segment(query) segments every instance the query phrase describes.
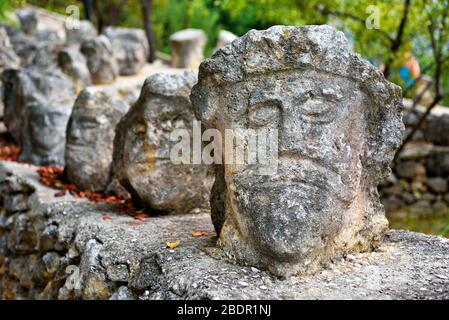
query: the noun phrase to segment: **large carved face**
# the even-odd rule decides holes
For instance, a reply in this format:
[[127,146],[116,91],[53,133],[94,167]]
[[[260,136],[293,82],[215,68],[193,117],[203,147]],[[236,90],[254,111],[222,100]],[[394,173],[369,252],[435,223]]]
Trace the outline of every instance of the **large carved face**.
[[338,76],[310,71],[295,70],[251,77],[247,82],[228,85],[219,98],[223,113],[215,116],[218,129],[242,128],[278,130],[278,172],[271,175],[260,175],[255,166],[243,166],[225,165],[225,178],[227,186],[227,196],[232,205],[227,209],[244,238],[250,239],[267,254],[286,261],[305,255],[339,232],[345,219],[344,215],[356,197],[362,174],[362,166],[360,156],[365,134],[362,108],[370,102],[355,82]]

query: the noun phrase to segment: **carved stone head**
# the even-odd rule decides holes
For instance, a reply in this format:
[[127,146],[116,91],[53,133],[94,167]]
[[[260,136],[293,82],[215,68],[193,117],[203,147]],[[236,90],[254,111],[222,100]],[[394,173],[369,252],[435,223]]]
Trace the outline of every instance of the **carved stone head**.
[[231,257],[239,261],[264,268],[281,275],[313,271],[331,259],[354,250],[366,250],[380,241],[388,226],[375,188],[388,172],[388,166],[402,138],[401,103],[400,88],[386,81],[381,72],[352,52],[342,33],[328,26],[287,27],[277,26],[264,31],[251,31],[201,64],[198,84],[193,88],[191,98],[198,116],[205,125],[223,130],[236,128],[277,131],[278,141],[277,172],[269,175],[260,175],[256,166],[239,166],[228,164],[217,166],[211,206],[214,224],[220,237],[219,243]]
[[206,166],[187,164],[174,164],[170,158],[171,148],[175,143],[171,138],[171,133],[175,130],[187,130],[191,135],[192,129],[192,122],[195,118],[189,99],[190,92],[197,79],[196,72],[191,70],[176,74],[164,73],[154,74],[146,79],[138,100],[118,124],[114,144],[114,172],[121,183],[132,196],[133,200],[139,205],[165,213],[189,213],[192,209],[208,207],[212,176],[208,174]]
[[149,50],[148,43],[144,31],[140,29],[128,28],[121,28],[109,27],[105,29],[104,33],[111,41],[114,53],[119,69],[119,75],[132,75],[138,73],[146,63]]

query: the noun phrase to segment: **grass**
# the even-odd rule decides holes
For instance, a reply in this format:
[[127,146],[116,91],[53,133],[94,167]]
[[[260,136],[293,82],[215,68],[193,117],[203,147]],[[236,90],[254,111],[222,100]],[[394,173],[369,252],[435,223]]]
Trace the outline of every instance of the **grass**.
[[390,228],[395,229],[405,229],[418,232],[442,236],[449,238],[449,210],[442,212],[435,212],[427,214],[411,214],[407,209],[396,212],[387,216],[390,224]]

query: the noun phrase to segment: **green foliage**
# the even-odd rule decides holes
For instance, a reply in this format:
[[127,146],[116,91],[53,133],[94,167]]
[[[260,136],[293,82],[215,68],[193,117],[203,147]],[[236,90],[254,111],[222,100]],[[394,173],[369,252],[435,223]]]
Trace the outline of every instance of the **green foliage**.
[[0,0],[0,22],[9,24],[13,23],[13,22],[10,17],[12,12],[13,12],[13,8],[9,2],[10,1],[4,0]]
[[390,228],[395,229],[405,229],[418,232],[437,235],[447,237],[449,237],[449,209],[443,210],[443,212],[423,212],[417,213],[407,207],[403,207],[400,211],[392,213],[387,217],[388,219]]
[[[277,24],[290,25],[322,24],[327,23],[333,25],[344,32],[350,40],[355,50],[379,67],[386,64],[390,66],[389,80],[402,84],[397,72],[404,63],[404,53],[411,51],[427,74],[433,76],[435,57],[431,49],[431,40],[429,34],[429,22],[434,21],[435,28],[445,31],[438,38],[443,56],[449,56],[449,18],[447,14],[449,10],[449,0],[411,0],[407,19],[399,47],[393,49],[399,26],[404,14],[406,0],[373,0],[368,3],[364,0],[342,0],[338,1],[328,0],[153,0],[153,26],[158,50],[170,54],[169,36],[180,29],[189,28],[199,28],[204,30],[208,36],[206,55],[210,54],[215,46],[217,35],[220,30],[225,29],[241,36],[251,29],[264,29]],[[103,16],[112,24],[130,27],[143,27],[142,10],[140,0],[107,0],[97,2]],[[10,0],[14,7],[25,2],[64,14],[68,4],[76,4],[80,6],[80,11],[83,16],[82,1],[52,0]],[[441,83],[445,104],[449,106],[449,63],[445,63]],[[379,28],[368,28],[365,23],[373,14],[371,5],[379,11]],[[5,13],[12,8],[6,0],[0,0],[0,19],[4,19]]]
[[208,44],[206,49],[206,53],[210,53],[213,49],[216,38],[220,28],[219,18],[220,18],[219,8],[215,5],[213,1],[195,0],[156,0],[154,4],[153,14],[154,28],[156,36],[156,42],[158,45],[158,49],[169,54],[170,48],[169,39],[170,35],[179,30],[186,28],[198,28],[204,30],[208,35]]

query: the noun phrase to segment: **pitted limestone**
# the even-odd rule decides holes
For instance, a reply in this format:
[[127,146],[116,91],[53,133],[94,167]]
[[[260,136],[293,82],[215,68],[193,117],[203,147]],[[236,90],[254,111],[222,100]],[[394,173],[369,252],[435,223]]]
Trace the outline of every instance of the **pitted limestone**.
[[191,99],[198,116],[206,126],[217,128],[222,131],[229,128],[278,131],[278,152],[277,173],[270,175],[258,175],[259,165],[251,166],[226,165],[217,167],[211,203],[213,220],[220,237],[219,243],[231,257],[239,262],[260,267],[281,275],[313,272],[330,261],[349,252],[369,250],[381,242],[388,225],[377,192],[377,186],[388,174],[391,160],[402,139],[403,134],[401,91],[399,87],[385,80],[381,72],[353,52],[342,33],[329,26],[315,26],[297,27],[276,26],[264,31],[252,31],[218,51],[200,65],[199,83],[192,89]]

